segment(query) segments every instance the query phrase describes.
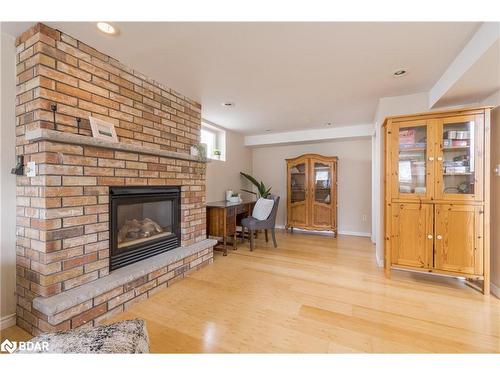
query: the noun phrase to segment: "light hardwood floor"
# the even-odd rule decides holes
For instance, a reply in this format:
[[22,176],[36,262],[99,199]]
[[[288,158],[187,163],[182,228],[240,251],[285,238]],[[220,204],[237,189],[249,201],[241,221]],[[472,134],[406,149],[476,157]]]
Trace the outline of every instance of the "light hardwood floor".
[[247,242],[224,258],[218,252],[213,264],[191,275],[145,301],[136,304],[128,311],[114,317],[113,321],[140,317],[146,320],[150,338],[152,352],[168,353],[181,352],[450,352],[500,352],[500,301],[494,297],[486,297],[455,279],[394,271],[392,279],[386,279],[383,270],[376,265],[373,246],[367,238],[340,236],[337,240],[327,236],[282,232],[278,234],[279,248],[275,249],[260,236],[255,251],[250,253]]

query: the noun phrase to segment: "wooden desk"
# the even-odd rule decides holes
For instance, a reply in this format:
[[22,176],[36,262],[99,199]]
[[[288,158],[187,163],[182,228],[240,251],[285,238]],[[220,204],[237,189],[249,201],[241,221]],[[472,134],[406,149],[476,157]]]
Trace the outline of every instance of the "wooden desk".
[[214,247],[214,250],[219,250],[224,252],[223,256],[227,256],[227,241],[228,237],[233,237],[232,241],[233,249],[236,250],[236,227],[238,218],[246,217],[251,215],[255,201],[253,200],[244,200],[238,203],[233,203],[226,201],[211,202],[206,204],[207,210],[207,236],[219,237],[221,240],[222,247]]

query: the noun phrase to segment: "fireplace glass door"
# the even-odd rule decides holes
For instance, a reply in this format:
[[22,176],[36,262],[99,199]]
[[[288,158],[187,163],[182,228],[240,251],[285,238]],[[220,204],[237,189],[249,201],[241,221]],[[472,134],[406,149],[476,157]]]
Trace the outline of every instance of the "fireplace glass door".
[[180,193],[178,187],[172,188],[143,187],[139,188],[111,188],[111,257],[110,266],[112,270],[171,249],[180,246],[180,209],[179,205]]
[[161,201],[120,204],[117,209],[118,232],[117,237],[117,245],[118,249],[162,238],[172,234],[172,214],[173,206],[172,201],[166,200]]

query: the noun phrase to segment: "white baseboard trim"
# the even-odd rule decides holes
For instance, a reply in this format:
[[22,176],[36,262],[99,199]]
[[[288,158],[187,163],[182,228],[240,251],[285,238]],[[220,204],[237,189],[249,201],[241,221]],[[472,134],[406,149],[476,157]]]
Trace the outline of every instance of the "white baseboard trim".
[[366,232],[348,231],[339,230],[338,234],[352,236],[367,237],[371,237],[371,233]]
[[[367,237],[371,237],[371,233],[366,232],[346,231],[340,230],[339,229],[338,234],[343,235],[354,236]],[[318,231],[295,228],[293,229],[295,230],[307,233],[315,233],[324,234],[333,233],[330,231]],[[276,225],[277,230],[278,229],[285,229],[285,225]]]
[[500,299],[500,288],[494,284],[492,283],[490,283],[490,290],[491,294],[492,294],[499,299]]
[[16,314],[11,314],[0,318],[0,330],[2,330],[10,327],[15,325],[16,323]]
[[379,258],[376,253],[375,258],[376,256],[376,262],[378,266],[379,267],[383,268],[384,266],[384,260]]

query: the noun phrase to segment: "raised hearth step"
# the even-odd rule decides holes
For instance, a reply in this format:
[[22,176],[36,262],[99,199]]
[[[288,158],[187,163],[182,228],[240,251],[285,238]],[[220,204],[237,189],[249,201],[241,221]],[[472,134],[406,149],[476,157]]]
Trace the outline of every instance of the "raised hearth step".
[[218,242],[213,239],[206,239],[191,245],[177,248],[113,271],[108,275],[86,284],[50,297],[38,297],[33,300],[33,305],[35,309],[46,315],[51,316],[109,291],[117,287],[169,265],[191,255],[212,247]]

